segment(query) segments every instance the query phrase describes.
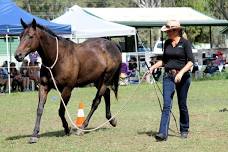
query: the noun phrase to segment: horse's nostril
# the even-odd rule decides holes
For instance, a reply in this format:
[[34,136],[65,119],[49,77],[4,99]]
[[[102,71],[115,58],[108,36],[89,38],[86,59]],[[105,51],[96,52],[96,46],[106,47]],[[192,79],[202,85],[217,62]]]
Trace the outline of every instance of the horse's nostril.
[[22,53],[15,53],[15,58],[17,61],[21,61],[23,58],[23,57]]

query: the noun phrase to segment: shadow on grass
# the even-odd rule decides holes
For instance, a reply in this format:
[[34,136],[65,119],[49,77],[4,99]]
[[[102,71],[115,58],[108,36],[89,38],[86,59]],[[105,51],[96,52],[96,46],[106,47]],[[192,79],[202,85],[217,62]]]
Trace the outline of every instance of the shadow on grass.
[[151,136],[156,137],[154,136],[158,133],[155,131],[140,131],[136,132],[140,135],[142,135],[146,134],[147,136]]
[[[154,130],[150,131],[138,131],[137,133],[140,135],[147,134],[145,135],[152,137],[150,136],[155,137],[158,132],[156,131],[152,131]],[[169,136],[174,137],[179,137],[179,134],[169,134]]]
[[[38,136],[40,137],[61,137],[65,136],[65,134],[63,130],[59,130],[61,131],[55,131],[43,133]],[[31,137],[31,133],[30,135],[19,135],[6,138],[6,140],[18,140],[22,138],[24,138]]]
[[[101,128],[97,129],[93,131],[85,131],[84,134],[88,134],[92,132],[105,131],[111,129],[109,128]],[[72,129],[71,132],[72,135],[76,135],[75,134],[77,130],[78,129]],[[95,128],[86,128],[86,130],[90,130]]]
[[[66,136],[63,130],[59,130],[59,131],[46,132],[46,133],[39,134],[39,137],[61,137]],[[19,135],[6,138],[6,140],[19,140],[19,139],[31,137],[31,133],[30,135]],[[109,129],[111,128],[101,128],[96,130],[95,131],[95,132],[100,131],[104,131]],[[70,135],[76,135],[73,133],[77,130],[73,129],[72,130]],[[89,132],[85,132],[85,134],[91,133]],[[89,130],[94,128],[87,128]]]

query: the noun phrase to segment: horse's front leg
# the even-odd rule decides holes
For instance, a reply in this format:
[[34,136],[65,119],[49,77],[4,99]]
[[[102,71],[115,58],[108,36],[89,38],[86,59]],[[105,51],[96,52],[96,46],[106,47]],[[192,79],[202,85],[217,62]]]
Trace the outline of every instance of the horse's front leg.
[[[65,110],[66,110],[61,100],[60,102],[59,115],[61,119],[63,127],[64,127],[65,134],[68,135],[70,134],[70,130],[68,126],[68,124],[65,118]],[[63,99],[66,106],[67,106],[69,100],[71,96],[71,94],[72,88],[65,87],[63,90],[61,95]]]
[[29,143],[36,143],[38,140],[38,136],[40,129],[40,125],[41,117],[43,113],[44,106],[46,102],[48,91],[49,93],[49,89],[47,85],[43,85],[41,84],[39,88],[39,101],[37,109],[37,114],[34,130],[32,136],[29,141]]

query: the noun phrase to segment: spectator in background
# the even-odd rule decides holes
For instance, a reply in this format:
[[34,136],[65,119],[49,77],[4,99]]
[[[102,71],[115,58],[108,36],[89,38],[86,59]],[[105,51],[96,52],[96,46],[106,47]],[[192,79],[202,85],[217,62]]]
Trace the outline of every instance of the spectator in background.
[[129,65],[128,63],[129,70],[130,76],[129,74],[129,79],[130,83],[135,84],[139,82],[139,76],[137,72],[137,60],[135,56],[131,56],[129,62],[128,60]]
[[15,90],[20,89],[21,92],[23,90],[22,83],[22,79],[21,75],[17,69],[16,70],[16,65],[13,61],[11,64],[10,62],[10,73],[11,83],[12,91],[17,91]]
[[[0,92],[2,93],[7,91],[8,87],[8,72],[7,67],[8,63],[7,65],[8,62],[6,60],[0,68]],[[3,90],[2,88],[3,86]]]
[[30,62],[33,64],[36,62],[37,62],[37,61],[39,57],[39,55],[37,51],[33,52],[32,51],[29,55]]
[[225,70],[225,60],[223,52],[219,51],[217,51],[216,56],[216,58],[214,62],[213,62],[215,66],[217,66],[219,70],[219,72],[222,72],[222,70]]
[[20,70],[20,73],[22,77],[23,87],[23,91],[29,91],[29,73],[28,60],[24,59],[26,60],[23,60]]
[[210,76],[219,70],[218,66],[215,66],[211,60],[208,60],[207,63],[207,65],[204,71],[204,74],[208,76]]
[[137,61],[136,57],[132,56],[134,57],[130,57],[130,60],[128,62],[128,66],[129,70],[131,73],[130,77],[135,77],[136,76],[137,68]]
[[8,78],[8,61],[4,61],[2,67],[5,72]]
[[3,65],[2,65],[0,70],[0,74],[3,79],[8,79],[8,62],[6,61],[4,61]]
[[137,61],[136,57],[131,57],[129,61],[128,60],[129,66],[128,65],[129,69],[129,70],[134,71],[136,71],[137,67]]
[[199,71],[199,67],[198,62],[195,62],[192,69],[192,74],[193,78],[197,79],[199,74],[197,74]]

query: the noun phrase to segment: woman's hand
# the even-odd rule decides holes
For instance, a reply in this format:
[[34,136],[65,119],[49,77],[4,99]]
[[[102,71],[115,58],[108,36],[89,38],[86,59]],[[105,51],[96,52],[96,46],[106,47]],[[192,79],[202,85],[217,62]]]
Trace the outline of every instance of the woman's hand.
[[183,74],[184,73],[180,72],[175,76],[175,83],[179,83],[181,81]]
[[152,74],[154,70],[155,70],[153,66],[151,66],[149,70],[149,73]]

